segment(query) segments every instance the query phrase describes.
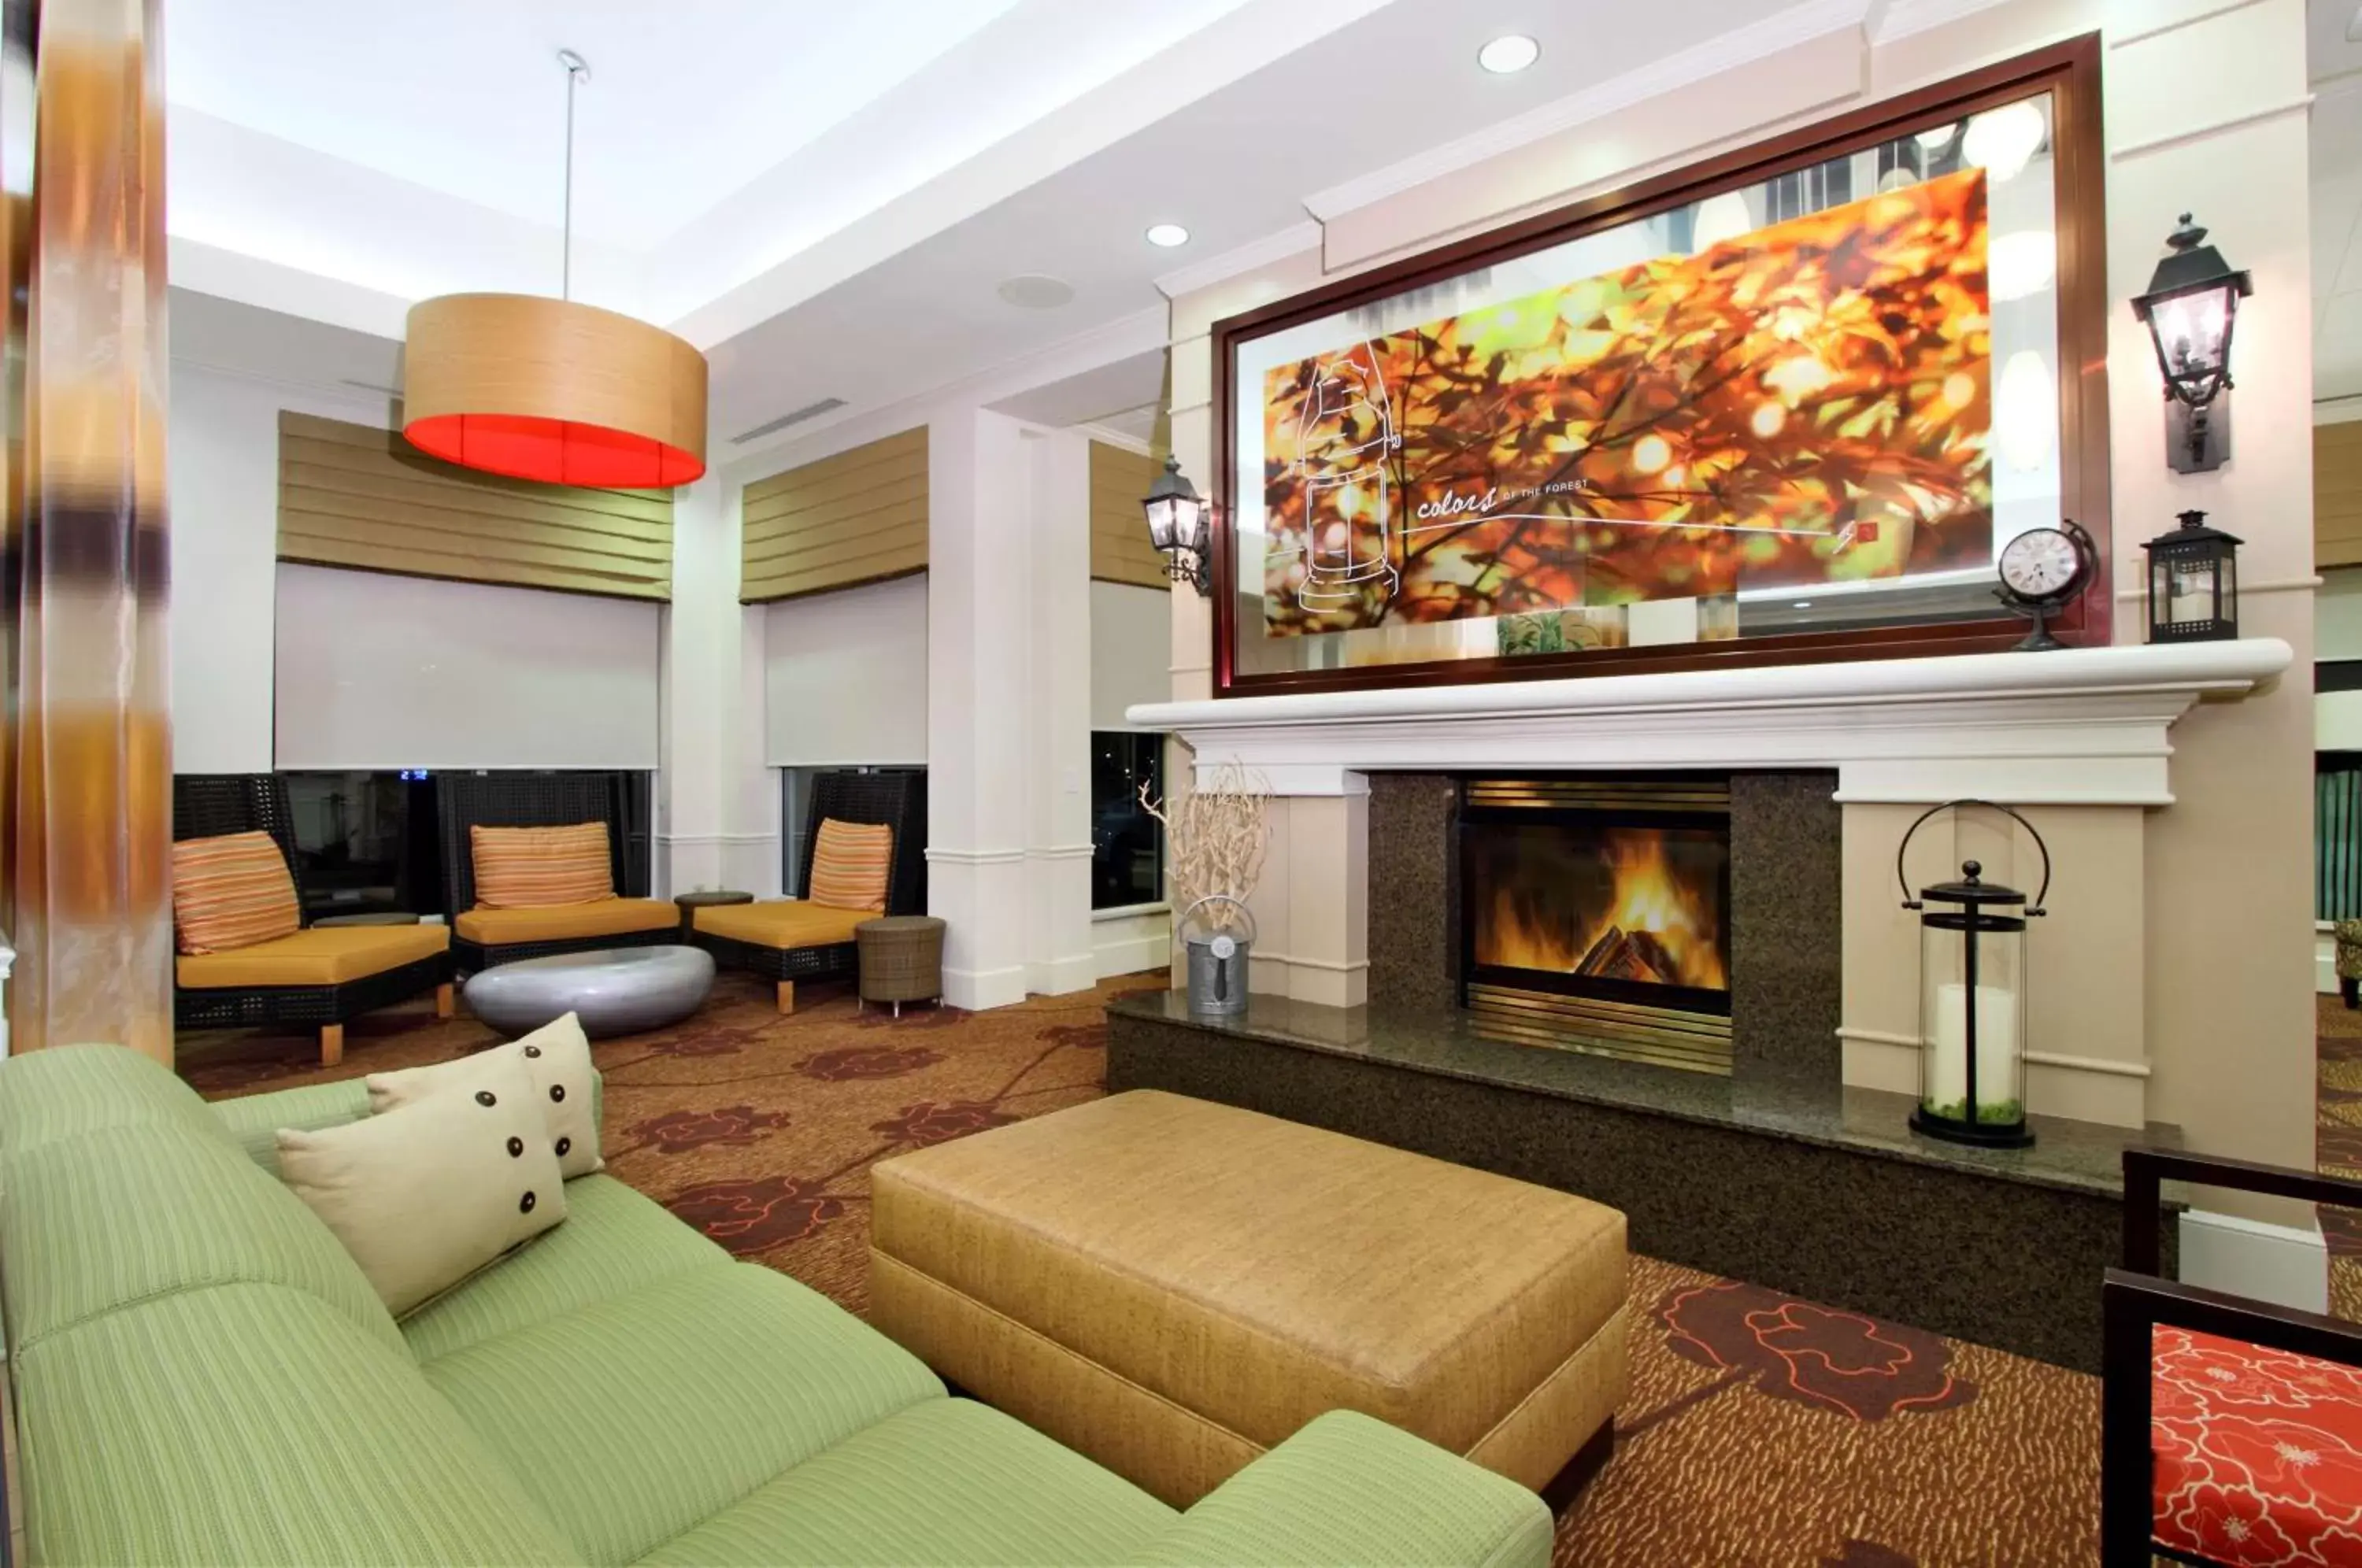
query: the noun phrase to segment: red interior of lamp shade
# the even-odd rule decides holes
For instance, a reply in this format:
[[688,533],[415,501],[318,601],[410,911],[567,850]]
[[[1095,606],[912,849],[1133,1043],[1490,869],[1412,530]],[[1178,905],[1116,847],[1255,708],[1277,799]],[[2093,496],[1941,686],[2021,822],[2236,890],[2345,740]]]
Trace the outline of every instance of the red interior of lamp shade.
[[663,488],[691,482],[703,475],[706,464],[696,455],[652,438],[595,425],[531,416],[495,414],[443,414],[411,422],[403,433],[413,445],[430,455],[461,466],[524,480],[585,487]]

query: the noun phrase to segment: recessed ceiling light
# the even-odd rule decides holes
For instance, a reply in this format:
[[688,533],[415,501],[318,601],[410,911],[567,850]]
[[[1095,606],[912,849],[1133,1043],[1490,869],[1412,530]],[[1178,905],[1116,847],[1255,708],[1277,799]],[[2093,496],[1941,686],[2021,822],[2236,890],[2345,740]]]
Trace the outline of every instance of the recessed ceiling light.
[[1021,274],[1004,281],[997,287],[999,297],[1011,305],[1032,309],[1052,309],[1068,304],[1076,297],[1073,287],[1062,280],[1044,274]]
[[1498,74],[1513,73],[1529,68],[1539,57],[1540,46],[1530,36],[1512,34],[1497,38],[1485,44],[1479,51],[1478,61],[1485,71]]
[[1179,247],[1187,243],[1190,237],[1188,230],[1178,224],[1160,223],[1151,226],[1145,232],[1145,237],[1152,245],[1167,248]]

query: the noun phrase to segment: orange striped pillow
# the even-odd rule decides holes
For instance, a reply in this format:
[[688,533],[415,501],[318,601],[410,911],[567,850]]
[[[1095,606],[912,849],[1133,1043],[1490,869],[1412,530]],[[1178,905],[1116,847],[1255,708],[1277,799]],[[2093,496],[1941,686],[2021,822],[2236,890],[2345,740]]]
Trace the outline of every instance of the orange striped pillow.
[[251,832],[177,841],[172,847],[174,919],[179,951],[190,955],[237,949],[292,934],[301,928],[296,889],[276,842],[266,832]]
[[887,824],[855,824],[833,819],[822,819],[813,854],[809,896],[811,902],[844,909],[881,911],[885,910],[892,849],[892,829]]
[[531,908],[605,900],[614,897],[607,823],[592,822],[559,827],[503,828],[469,825],[477,906],[486,908]]

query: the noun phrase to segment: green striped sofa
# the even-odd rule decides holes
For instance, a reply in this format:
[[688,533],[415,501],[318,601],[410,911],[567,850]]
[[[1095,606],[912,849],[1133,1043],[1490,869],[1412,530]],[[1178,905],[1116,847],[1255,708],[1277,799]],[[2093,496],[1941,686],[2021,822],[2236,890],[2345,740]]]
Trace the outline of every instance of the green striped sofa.
[[120,1047],[76,1045],[0,1062],[0,1279],[28,1560],[34,1564],[1215,1563],[1544,1564],[1551,1524],[1540,1501],[1509,1482],[1358,1414],[1322,1416],[1183,1515],[996,1410],[953,1397],[918,1360],[830,1302],[773,1270],[740,1264],[629,1187],[599,1175],[568,1184],[568,1219],[514,1254],[397,1323],[332,1235],[274,1176],[271,1133],[280,1126],[328,1126],[366,1113],[358,1082],[207,1105],[165,1069]]

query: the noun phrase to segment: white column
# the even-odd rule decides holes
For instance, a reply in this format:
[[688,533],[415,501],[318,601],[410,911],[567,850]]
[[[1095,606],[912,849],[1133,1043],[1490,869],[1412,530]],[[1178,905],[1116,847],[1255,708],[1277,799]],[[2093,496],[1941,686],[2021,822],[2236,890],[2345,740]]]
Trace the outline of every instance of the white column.
[[738,498],[739,488],[711,470],[702,480],[675,491],[672,598],[663,616],[660,764],[657,792],[657,896],[723,884],[725,844],[725,780],[734,754],[729,736],[739,716],[741,680]]
[[1027,431],[1032,458],[1032,499],[1023,549],[1030,580],[1028,697],[1024,710],[1028,744],[1026,851],[1032,901],[1028,946],[1028,988],[1036,992],[1057,994],[1090,988],[1097,977],[1090,911],[1091,804],[1088,790],[1091,661],[1089,557],[1089,442],[1077,433]]
[[1026,792],[1030,572],[1025,548],[1032,458],[1020,422],[979,409],[953,409],[931,421],[929,445],[930,520],[929,646],[929,910],[948,922],[944,961],[945,999],[969,1010],[1006,1005],[1026,995],[1029,918]]

